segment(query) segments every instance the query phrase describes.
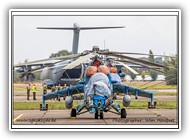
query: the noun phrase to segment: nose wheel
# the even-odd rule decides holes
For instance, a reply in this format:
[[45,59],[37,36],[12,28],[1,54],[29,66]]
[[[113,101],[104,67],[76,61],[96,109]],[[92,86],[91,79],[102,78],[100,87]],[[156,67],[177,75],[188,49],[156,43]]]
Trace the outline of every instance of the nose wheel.
[[127,114],[126,110],[123,108],[121,110],[121,118],[126,118]]
[[71,112],[71,118],[76,118],[76,109],[72,109]]
[[103,119],[104,118],[103,113],[103,111],[96,111],[94,117],[95,115],[95,119],[99,119],[97,118]]

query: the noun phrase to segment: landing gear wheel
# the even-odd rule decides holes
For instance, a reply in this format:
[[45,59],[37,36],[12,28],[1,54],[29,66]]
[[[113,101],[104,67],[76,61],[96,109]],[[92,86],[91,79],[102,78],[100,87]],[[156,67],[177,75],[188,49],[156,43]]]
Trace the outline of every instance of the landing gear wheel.
[[100,112],[100,119],[103,119],[104,115],[103,117],[103,112]]
[[96,111],[94,115],[96,120],[97,118],[98,120],[98,111]]
[[152,106],[150,102],[148,102],[148,108],[151,109],[155,109],[157,104],[157,102],[154,102],[154,106],[153,104]]
[[45,108],[44,106],[43,108],[41,103],[40,105],[40,111],[47,111],[48,109],[48,104],[46,104]]
[[42,104],[40,104],[40,111],[43,111],[42,106]]
[[71,119],[72,117],[75,118],[76,116],[76,109],[72,109],[71,112]]
[[126,116],[127,114],[125,109],[123,107],[121,110],[121,118],[126,118]]

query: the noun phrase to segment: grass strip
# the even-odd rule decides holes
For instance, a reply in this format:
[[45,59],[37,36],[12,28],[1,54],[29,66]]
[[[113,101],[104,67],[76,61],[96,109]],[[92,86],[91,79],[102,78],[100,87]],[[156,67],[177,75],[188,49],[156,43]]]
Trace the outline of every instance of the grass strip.
[[[41,102],[14,102],[14,110],[39,110],[39,109]],[[175,101],[158,101],[157,104],[156,108],[159,109],[176,109],[177,107],[177,102]],[[123,108],[133,109],[147,109],[148,107],[148,102],[146,101],[139,101],[137,102],[131,102],[131,103],[129,107],[125,107]],[[66,109],[65,104],[64,102],[48,102],[49,110],[64,110]],[[73,104],[74,108],[75,107],[81,102],[79,101],[74,101]],[[123,101],[117,101],[117,103],[119,103],[121,107],[122,109],[123,107],[122,102]]]

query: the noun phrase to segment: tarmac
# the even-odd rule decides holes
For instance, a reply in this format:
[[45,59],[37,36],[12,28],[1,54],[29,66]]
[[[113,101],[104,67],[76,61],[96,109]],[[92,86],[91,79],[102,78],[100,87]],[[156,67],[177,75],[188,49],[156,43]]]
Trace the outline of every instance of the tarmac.
[[110,112],[104,112],[104,119],[94,119],[94,114],[87,113],[79,115],[75,118],[71,118],[70,115],[70,110],[50,110],[46,111],[32,110],[14,110],[13,117],[13,124],[16,125],[21,125],[25,124],[32,125],[39,125],[37,124],[44,125],[82,125],[99,125],[97,124],[106,125],[115,125],[120,124],[118,125],[123,125],[134,124],[132,125],[141,124],[139,125],[146,124],[153,124],[157,124],[162,125],[162,124],[166,125],[170,124],[171,125],[175,125],[178,123],[177,114],[177,109],[128,109],[127,112],[127,117],[123,119],[120,118],[120,115],[114,114]]
[[[104,118],[102,119],[94,119],[94,114],[91,114],[88,112],[84,114],[79,115],[75,118],[71,118],[70,115],[70,110],[50,110],[46,111],[34,110],[13,110],[12,119],[12,123],[15,125],[26,125],[24,124],[33,125],[177,125],[178,123],[178,110],[176,109],[126,109],[127,113],[127,117],[124,119],[120,119],[120,115],[114,114],[110,112],[104,112]],[[24,92],[14,92],[14,93],[13,102],[41,102],[42,97],[40,92],[36,95],[37,100],[33,100],[32,94],[31,92],[30,99],[31,100],[26,100],[26,95],[22,96]],[[155,96],[154,99],[156,101],[162,101],[177,100],[177,96]],[[141,101],[150,101],[150,99],[149,98],[145,98],[139,97],[136,101],[140,100]],[[117,100],[121,100],[123,96],[117,96]],[[54,102],[57,100],[50,100],[46,102]],[[134,96],[132,96],[132,100],[135,101]],[[61,98],[61,101],[63,101],[63,98]]]

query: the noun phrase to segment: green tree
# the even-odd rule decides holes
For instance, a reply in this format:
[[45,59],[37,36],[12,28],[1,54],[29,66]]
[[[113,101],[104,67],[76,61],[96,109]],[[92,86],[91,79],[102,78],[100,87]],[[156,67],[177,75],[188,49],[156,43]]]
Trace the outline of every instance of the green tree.
[[166,72],[165,77],[166,75],[165,79],[168,85],[177,85],[177,73],[178,63],[177,56],[173,56],[175,57],[169,57],[165,58],[164,62],[165,70],[165,74]]
[[142,71],[141,74],[143,81],[144,81],[146,73],[144,72],[146,71]]
[[62,56],[69,55],[72,53],[67,50],[60,50],[62,51],[58,51],[57,53],[52,53],[49,58]]
[[155,81],[156,81],[158,74],[159,73],[153,70],[151,70],[150,69],[149,74],[154,82]]

